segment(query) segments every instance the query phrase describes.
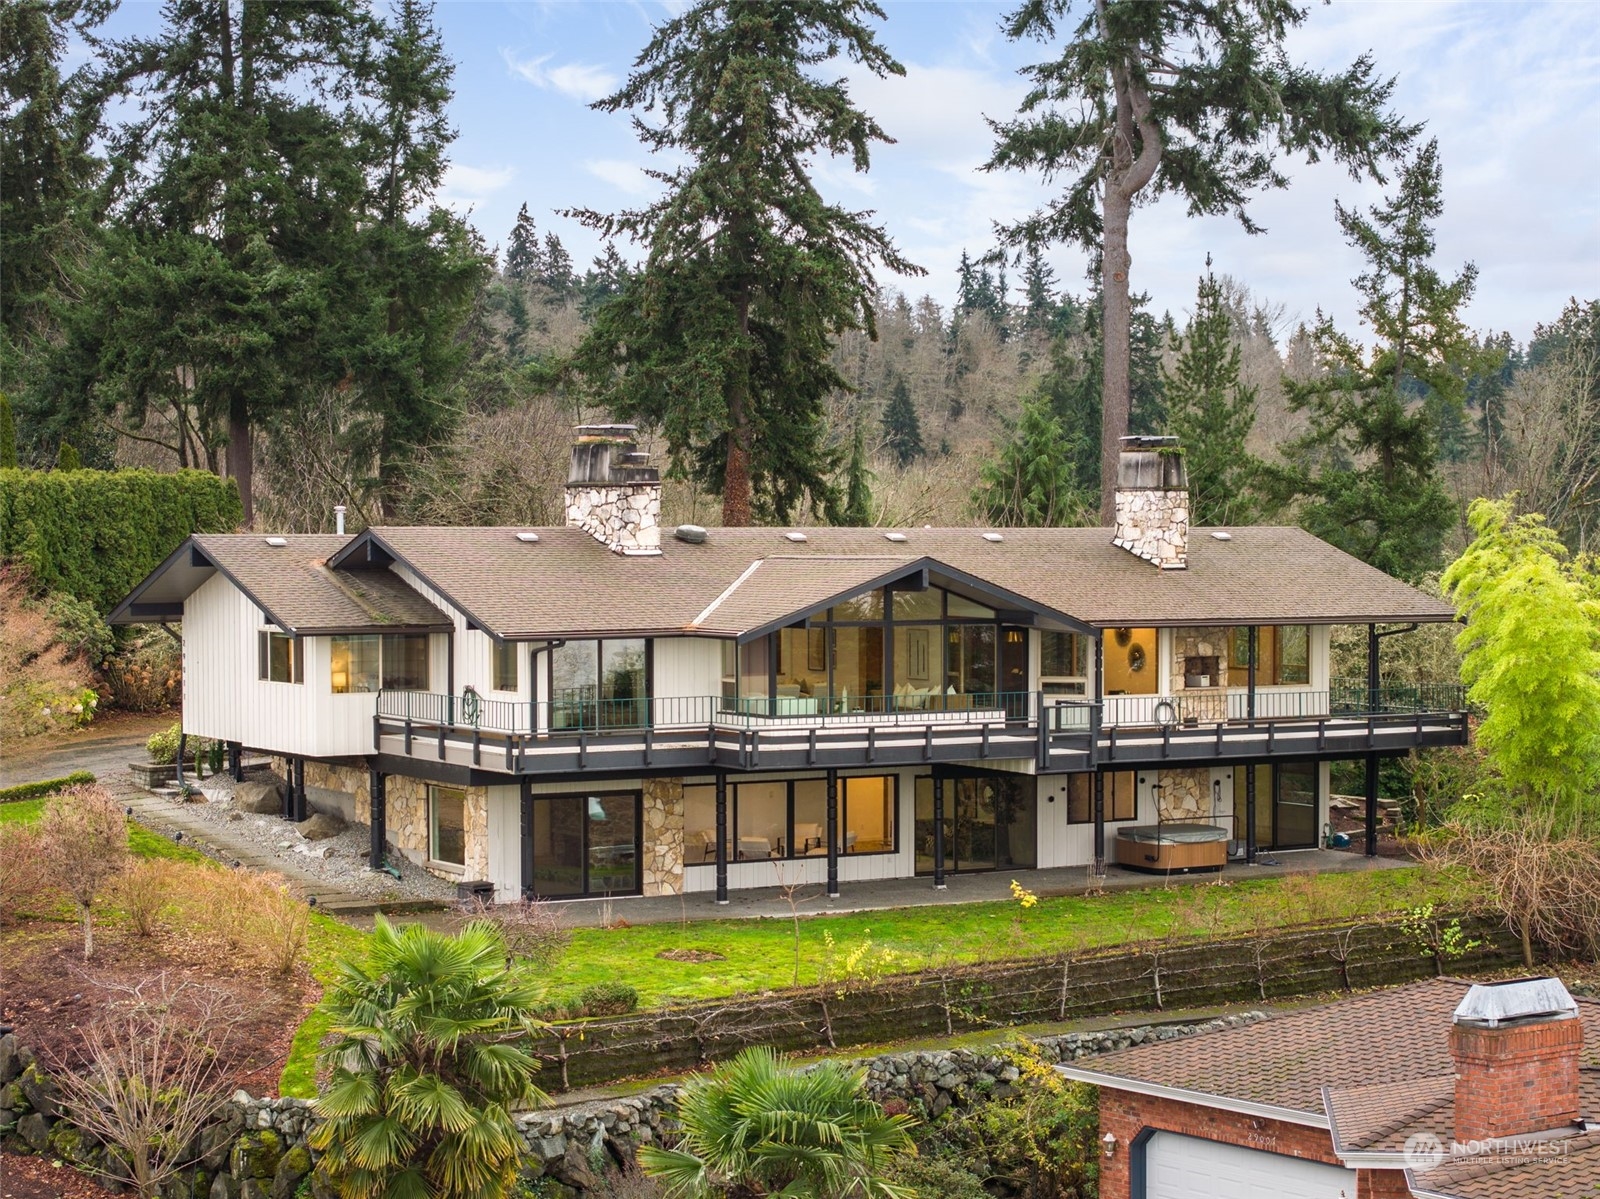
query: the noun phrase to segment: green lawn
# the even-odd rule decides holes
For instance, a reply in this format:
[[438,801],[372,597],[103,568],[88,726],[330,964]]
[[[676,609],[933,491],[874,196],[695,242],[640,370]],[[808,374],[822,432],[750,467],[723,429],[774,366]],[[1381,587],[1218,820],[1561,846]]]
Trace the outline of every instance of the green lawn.
[[[1002,959],[1115,946],[1166,937],[1176,928],[1212,938],[1245,933],[1261,923],[1272,927],[1391,914],[1429,901],[1448,908],[1467,900],[1467,885],[1460,874],[1417,867],[1216,885],[1200,884],[1041,900],[1025,911],[1012,901],[917,907],[801,918],[799,983],[817,984],[825,970],[837,978],[846,957],[870,940],[863,962],[877,962],[883,973],[905,973],[944,963]],[[552,978],[551,999],[563,1003],[594,982],[624,981],[638,989],[642,1006],[789,987],[796,977],[794,928],[788,919],[746,919],[638,926],[611,930],[577,929]],[[663,960],[656,955],[672,949],[702,949],[723,955],[726,960],[698,963]]]

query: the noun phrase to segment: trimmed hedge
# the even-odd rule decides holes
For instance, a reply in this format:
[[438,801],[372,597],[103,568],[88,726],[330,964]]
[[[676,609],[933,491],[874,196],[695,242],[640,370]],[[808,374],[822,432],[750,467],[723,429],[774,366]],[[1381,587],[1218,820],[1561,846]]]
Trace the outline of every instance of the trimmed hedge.
[[96,776],[90,771],[76,771],[62,778],[26,783],[0,789],[0,803],[25,800],[41,797],[72,786],[96,783]]
[[243,519],[236,483],[196,469],[165,474],[145,469],[110,471],[81,470],[45,472],[0,469],[0,557],[23,562],[40,590],[65,592],[106,612],[194,532],[231,532]]

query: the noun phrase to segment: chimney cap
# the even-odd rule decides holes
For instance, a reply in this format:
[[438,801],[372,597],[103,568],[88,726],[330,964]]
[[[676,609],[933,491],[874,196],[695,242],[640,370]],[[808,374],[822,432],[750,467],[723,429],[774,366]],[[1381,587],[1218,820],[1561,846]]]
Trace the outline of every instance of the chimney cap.
[[635,442],[638,430],[638,425],[617,423],[615,424],[586,424],[575,426],[575,437],[576,441]]
[[1138,452],[1159,451],[1165,449],[1178,450],[1180,446],[1179,438],[1171,435],[1131,435],[1119,438],[1122,452]]
[[1560,980],[1552,977],[1542,977],[1473,984],[1453,1013],[1453,1023],[1492,1028],[1524,1021],[1569,1019],[1578,1015],[1576,1002]]

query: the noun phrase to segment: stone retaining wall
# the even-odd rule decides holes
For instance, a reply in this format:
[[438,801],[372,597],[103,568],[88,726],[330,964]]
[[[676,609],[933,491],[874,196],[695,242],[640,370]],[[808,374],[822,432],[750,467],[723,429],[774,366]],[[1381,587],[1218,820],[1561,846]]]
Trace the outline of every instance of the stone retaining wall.
[[[169,1184],[165,1199],[290,1199],[309,1175],[317,1199],[331,1199],[331,1192],[313,1172],[315,1156],[306,1137],[314,1121],[308,1100],[255,1098],[238,1091],[217,1121],[203,1132],[190,1152],[200,1159],[193,1170]],[[515,1120],[524,1148],[523,1178],[548,1178],[578,1197],[593,1189],[607,1164],[631,1161],[637,1146],[671,1137],[677,1084],[666,1084],[632,1096],[521,1114]],[[931,1115],[1012,1094],[1020,1072],[1008,1058],[996,1051],[954,1049],[882,1054],[849,1063],[866,1071],[869,1094],[880,1102],[899,1098]],[[60,1116],[50,1079],[40,1074],[31,1054],[8,1035],[0,1039],[0,1130],[9,1148],[49,1154],[98,1174],[109,1169],[106,1151]],[[1033,1038],[1047,1062],[1070,1061],[1139,1044],[1177,1038],[1253,1022],[1263,1014],[1251,1012],[1198,1023],[1154,1024]]]

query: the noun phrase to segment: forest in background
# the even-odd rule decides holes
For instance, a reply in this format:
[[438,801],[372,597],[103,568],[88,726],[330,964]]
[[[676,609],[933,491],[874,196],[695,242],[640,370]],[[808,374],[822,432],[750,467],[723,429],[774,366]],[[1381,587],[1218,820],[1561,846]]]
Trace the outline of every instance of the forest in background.
[[[6,421],[18,466],[202,468],[240,478],[257,529],[329,530],[335,503],[348,505],[353,523],[556,523],[572,425],[615,415],[572,361],[603,315],[647,270],[625,236],[585,267],[526,211],[495,248],[435,200],[453,134],[444,116],[453,68],[424,4],[402,0],[383,13],[340,0],[314,19],[271,7],[174,0],[163,39],[99,42],[100,5],[64,0],[5,6],[4,285]],[[1600,300],[1575,300],[1521,345],[1504,333],[1458,331],[1424,368],[1400,364],[1409,330],[1363,329],[1360,336],[1301,321],[1208,261],[1191,311],[1156,314],[1135,294],[1129,360],[1132,432],[1179,432],[1190,453],[1199,522],[1298,522],[1395,573],[1421,578],[1464,543],[1470,499],[1515,492],[1575,549],[1593,548],[1600,525]],[[890,286],[868,296],[871,319],[830,336],[818,462],[837,504],[804,492],[788,510],[757,509],[758,519],[898,525],[1097,523],[1102,358],[1101,295],[1055,277],[1036,245],[975,247],[962,264],[954,306]],[[1431,222],[1442,204],[1439,164],[1427,148],[1408,161],[1389,213],[1370,217],[1412,260],[1370,284],[1380,309],[1416,278],[1434,289],[1447,327],[1472,289],[1471,266],[1452,282],[1432,273]],[[657,434],[651,447],[668,466],[664,519],[716,525],[721,505],[705,474]],[[1351,381],[1383,356],[1386,339],[1401,348],[1392,371],[1397,407],[1383,412]],[[81,73],[61,75],[62,50],[74,29],[97,53]],[[1359,528],[1436,523],[1418,545],[1389,529],[1362,540]],[[313,50],[335,67],[307,71]]]

